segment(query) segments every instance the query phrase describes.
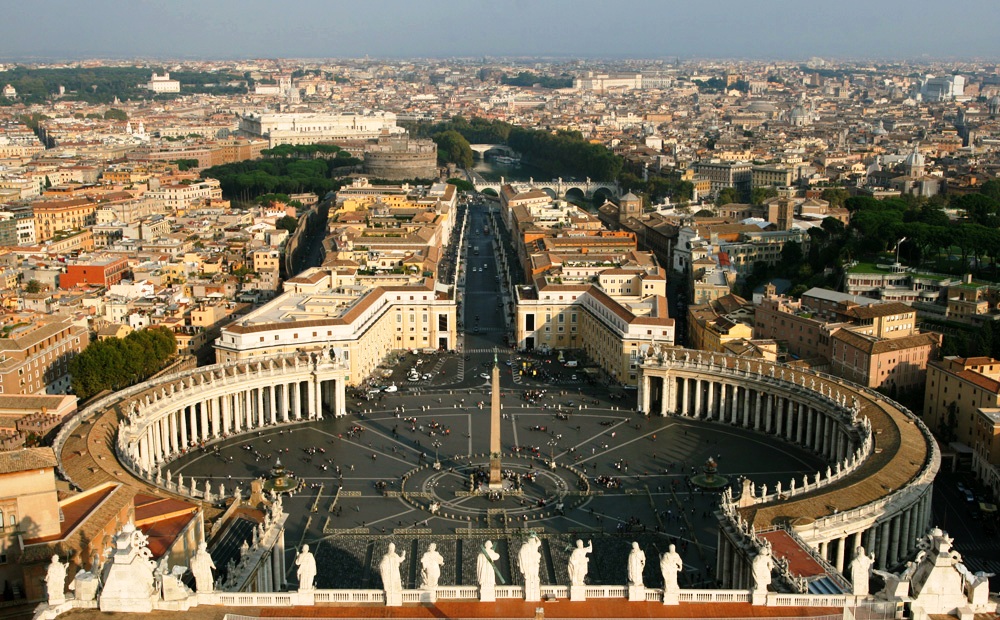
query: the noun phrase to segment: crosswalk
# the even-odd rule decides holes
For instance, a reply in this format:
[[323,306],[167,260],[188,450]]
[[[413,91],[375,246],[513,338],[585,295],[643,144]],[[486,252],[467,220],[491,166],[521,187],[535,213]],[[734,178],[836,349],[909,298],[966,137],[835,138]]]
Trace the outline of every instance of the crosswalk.
[[462,350],[464,354],[480,354],[485,353],[502,355],[503,354],[509,353],[509,349],[502,349],[498,347],[493,347],[489,348],[475,348]]
[[487,328],[480,328],[478,332],[471,332],[468,330],[466,330],[466,336],[473,334],[480,333],[478,334],[487,333],[503,333],[507,331],[505,327],[491,327]]

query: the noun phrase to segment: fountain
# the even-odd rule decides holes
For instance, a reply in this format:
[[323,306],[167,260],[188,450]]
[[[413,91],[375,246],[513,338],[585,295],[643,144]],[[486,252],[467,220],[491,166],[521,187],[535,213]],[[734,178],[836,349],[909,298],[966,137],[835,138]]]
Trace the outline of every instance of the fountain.
[[287,493],[296,489],[301,483],[289,472],[285,468],[278,457],[273,467],[269,470],[267,478],[264,482],[263,486],[264,490],[277,493]]
[[692,477],[692,483],[702,488],[709,489],[719,489],[728,485],[729,481],[727,477],[719,474],[717,463],[714,458],[709,457],[703,466],[702,473]]

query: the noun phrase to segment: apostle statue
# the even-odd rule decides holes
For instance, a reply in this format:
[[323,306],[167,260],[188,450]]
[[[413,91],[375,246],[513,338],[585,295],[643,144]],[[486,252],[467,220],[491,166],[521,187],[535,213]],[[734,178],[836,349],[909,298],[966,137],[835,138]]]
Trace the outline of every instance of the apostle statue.
[[405,552],[401,553],[396,553],[396,548],[394,543],[389,543],[387,551],[383,556],[379,565],[379,570],[383,585],[383,589],[388,593],[401,593],[402,589],[400,573],[400,567],[405,558]]
[[314,589],[314,581],[316,574],[316,565],[315,558],[309,550],[309,544],[304,544],[302,549],[296,556],[294,563],[298,567],[296,573],[299,583],[299,591],[310,591]]
[[664,594],[679,592],[678,579],[678,574],[683,568],[683,562],[681,557],[676,551],[676,545],[670,544],[667,552],[663,553],[660,559],[660,567],[661,573],[664,583]]
[[441,571],[441,567],[444,563],[444,559],[439,552],[437,552],[435,543],[430,543],[428,549],[423,555],[420,560],[421,566],[421,583],[420,588],[427,590],[438,588],[437,587]]
[[570,579],[570,585],[575,586],[580,586],[585,585],[585,578],[587,574],[589,561],[588,554],[593,551],[593,547],[592,542],[585,547],[582,540],[577,539],[575,548],[570,555],[568,563],[568,571]]
[[753,591],[759,593],[765,593],[769,584],[771,583],[771,572],[774,565],[770,547],[765,545],[754,558],[752,562],[752,572],[754,584]]
[[518,552],[518,563],[524,582],[525,600],[531,601],[540,600],[540,583],[539,572],[541,561],[540,547],[541,543],[537,536],[531,535],[522,545]]
[[855,551],[855,555],[849,566],[850,570],[852,586],[852,593],[861,596],[867,596],[869,593],[869,582],[875,557],[867,555],[863,546],[858,546]]
[[628,559],[628,586],[643,586],[643,572],[646,562],[645,554],[641,549],[638,542],[633,542],[631,550]]
[[67,573],[67,565],[60,562],[58,555],[54,554],[47,569],[45,580],[47,592],[48,602],[50,606],[58,605],[65,602],[65,589]]
[[216,567],[212,558],[208,551],[206,542],[203,541],[199,543],[198,548],[194,556],[190,562],[190,570],[195,580],[196,589],[199,593],[204,592],[209,593],[213,591],[214,587],[214,580],[212,572]]

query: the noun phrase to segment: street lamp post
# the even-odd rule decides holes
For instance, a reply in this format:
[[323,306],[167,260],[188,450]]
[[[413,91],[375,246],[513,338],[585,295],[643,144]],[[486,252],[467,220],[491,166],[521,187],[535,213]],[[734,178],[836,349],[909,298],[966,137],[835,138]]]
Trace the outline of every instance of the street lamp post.
[[435,462],[433,466],[435,470],[439,470],[441,466],[439,459],[439,449],[442,444],[440,441],[436,440],[431,443],[435,450]]
[[548,444],[550,447],[550,468],[555,469],[556,465],[554,458],[554,450],[557,445],[557,441],[554,439],[548,440]]
[[907,240],[907,239],[908,238],[904,237],[897,241],[896,248],[896,259],[895,261],[896,265],[899,265],[899,248],[901,244]]

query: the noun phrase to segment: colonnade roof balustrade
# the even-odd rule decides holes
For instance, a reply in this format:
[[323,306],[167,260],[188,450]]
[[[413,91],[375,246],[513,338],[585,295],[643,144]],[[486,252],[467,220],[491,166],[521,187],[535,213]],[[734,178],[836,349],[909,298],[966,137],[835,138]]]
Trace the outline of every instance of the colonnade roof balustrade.
[[795,400],[795,394],[822,395],[831,404],[827,415],[833,415],[836,405],[832,396],[838,393],[857,407],[857,416],[869,418],[876,445],[870,455],[850,473],[817,489],[798,493],[787,498],[740,508],[741,518],[758,530],[774,526],[803,524],[858,517],[870,508],[874,511],[897,498],[906,501],[898,492],[912,486],[924,487],[932,482],[940,463],[940,455],[928,428],[903,406],[874,391],[827,374],[801,370],[784,364],[702,352],[662,348],[658,354],[653,354],[652,346],[643,365],[643,372],[654,377],[665,371],[677,376],[744,385],[768,393],[781,392]]

